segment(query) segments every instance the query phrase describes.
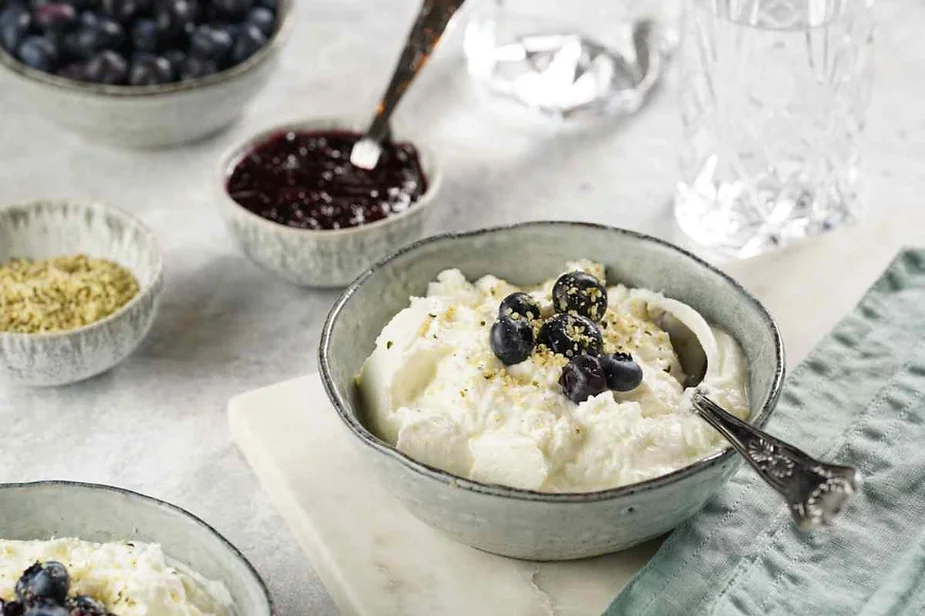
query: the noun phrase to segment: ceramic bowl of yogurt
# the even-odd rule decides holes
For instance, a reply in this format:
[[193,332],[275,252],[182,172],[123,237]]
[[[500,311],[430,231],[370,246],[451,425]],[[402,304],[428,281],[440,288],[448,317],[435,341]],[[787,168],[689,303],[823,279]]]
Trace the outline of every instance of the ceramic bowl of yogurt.
[[[761,427],[768,419],[779,397],[784,371],[784,355],[778,328],[764,307],[733,280],[696,257],[660,240],[620,229],[582,223],[536,222],[427,239],[401,250],[361,275],[334,305],[323,330],[319,359],[322,379],[335,409],[386,486],[416,517],[461,542],[492,553],[533,560],[568,560],[619,551],[666,532],[699,510],[741,463],[716,433],[688,411],[693,388],[688,386],[679,348],[664,315],[681,318],[707,351],[709,367],[703,384],[734,413]],[[518,311],[531,315],[530,348],[513,360],[497,350],[493,330],[505,314],[504,303],[514,292],[526,292],[532,304]],[[564,373],[588,355],[603,366],[605,356],[631,362],[638,380],[628,387],[610,373],[590,392],[566,390]],[[570,321],[577,312],[555,304],[555,285],[563,274],[577,273],[599,282],[603,305],[585,320]],[[559,346],[556,335],[579,341],[574,348]]]
[[123,616],[176,616],[188,614],[215,616],[271,616],[274,610],[267,588],[254,568],[238,550],[206,523],[178,507],[140,494],[107,486],[69,482],[41,482],[0,485],[0,602],[15,600],[15,585],[26,569],[36,563],[59,562],[70,572],[68,599],[81,595],[102,603],[108,611]]

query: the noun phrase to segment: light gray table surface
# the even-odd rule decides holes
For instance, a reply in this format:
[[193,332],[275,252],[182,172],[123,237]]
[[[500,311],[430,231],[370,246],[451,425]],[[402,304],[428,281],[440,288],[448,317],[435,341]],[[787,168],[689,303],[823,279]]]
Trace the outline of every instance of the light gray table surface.
[[[218,528],[250,558],[269,584],[281,615],[336,613],[329,597],[229,438],[224,407],[230,396],[313,371],[321,322],[337,293],[297,289],[257,269],[236,250],[219,219],[209,185],[221,151],[270,122],[315,115],[350,114],[366,117],[385,82],[416,2],[409,0],[303,0],[298,2],[296,24],[278,71],[239,123],[215,139],[172,150],[125,152],[61,132],[30,112],[29,105],[0,89],[0,205],[41,197],[87,197],[107,201],[132,211],[157,232],[166,258],[166,283],[161,310],[149,338],[133,357],[106,375],[67,388],[40,390],[0,387],[0,481],[67,479],[109,483],[151,494],[192,510]],[[472,91],[460,60],[458,30],[402,105],[398,118],[415,140],[435,150],[444,165],[445,183],[431,231],[458,230],[529,219],[581,219],[621,226],[677,240],[670,205],[679,130],[673,77],[638,117],[576,131],[512,120],[487,109]],[[925,6],[918,0],[882,0],[877,7],[881,25],[878,35],[877,79],[865,154],[866,197],[874,218],[904,216],[922,220],[925,190]]]

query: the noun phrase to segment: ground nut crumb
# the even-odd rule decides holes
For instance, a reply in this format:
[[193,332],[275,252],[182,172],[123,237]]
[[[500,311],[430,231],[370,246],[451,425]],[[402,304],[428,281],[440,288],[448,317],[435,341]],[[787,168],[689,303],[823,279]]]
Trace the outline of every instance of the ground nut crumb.
[[65,331],[79,328],[103,319],[119,310],[139,293],[138,282],[129,270],[109,260],[89,258],[83,255],[34,260],[13,259],[0,266],[0,332],[31,333]]

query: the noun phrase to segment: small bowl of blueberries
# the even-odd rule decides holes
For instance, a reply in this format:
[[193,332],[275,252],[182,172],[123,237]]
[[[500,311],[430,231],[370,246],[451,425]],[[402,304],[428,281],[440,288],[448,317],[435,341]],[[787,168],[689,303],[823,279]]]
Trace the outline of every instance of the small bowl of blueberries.
[[4,89],[13,90],[34,109],[61,126],[97,140],[128,147],[164,147],[194,141],[218,132],[236,120],[269,78],[289,25],[292,0],[0,0],[0,75]]

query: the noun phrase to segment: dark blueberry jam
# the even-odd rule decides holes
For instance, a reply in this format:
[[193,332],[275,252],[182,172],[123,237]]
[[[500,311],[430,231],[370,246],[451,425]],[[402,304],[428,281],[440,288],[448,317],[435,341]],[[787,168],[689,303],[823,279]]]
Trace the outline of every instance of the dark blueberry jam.
[[302,229],[327,230],[354,227],[378,221],[402,212],[413,206],[426,190],[427,184],[416,149],[408,143],[385,143],[377,168],[369,171],[355,167],[350,162],[351,149],[363,135],[342,131],[320,132],[287,132],[272,137],[243,158],[234,169],[227,183],[228,194],[239,204],[262,217],[280,224]]

